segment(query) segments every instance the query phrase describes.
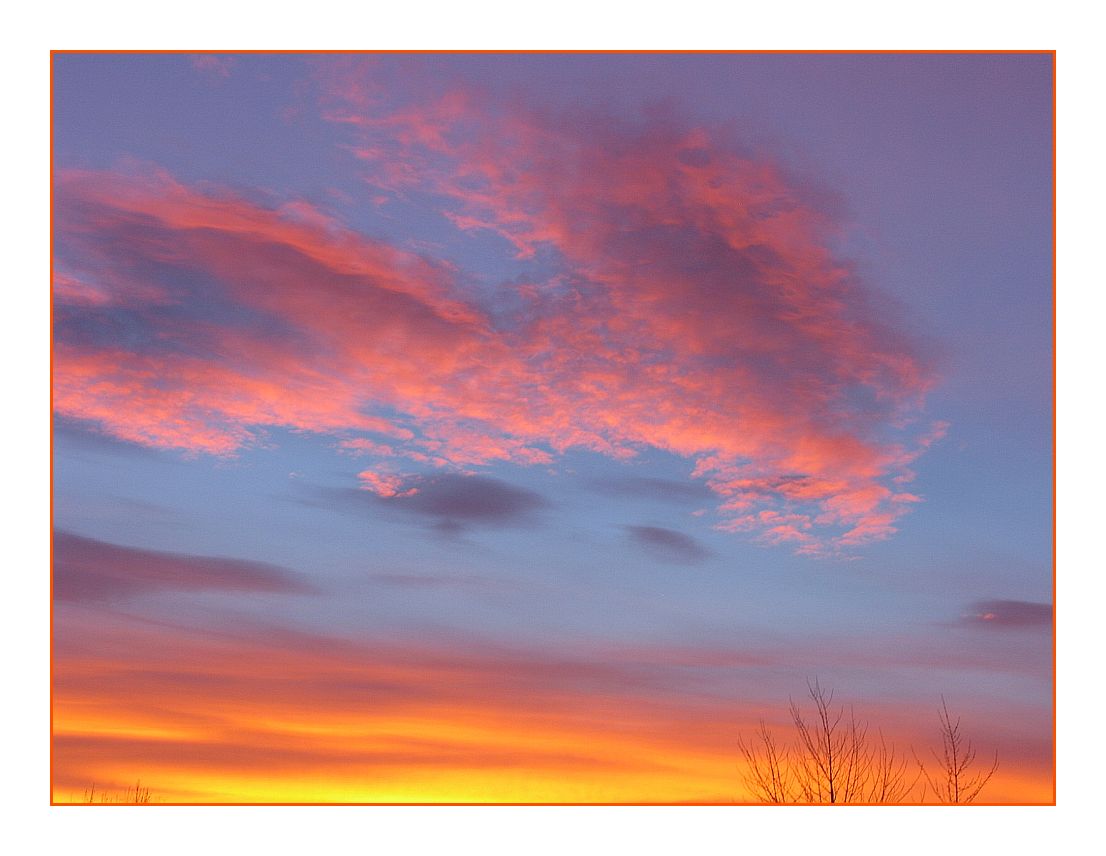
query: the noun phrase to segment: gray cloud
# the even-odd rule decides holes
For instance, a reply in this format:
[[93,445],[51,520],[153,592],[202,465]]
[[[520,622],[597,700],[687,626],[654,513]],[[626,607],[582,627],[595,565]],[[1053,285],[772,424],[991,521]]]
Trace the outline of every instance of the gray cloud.
[[627,526],[626,528],[632,541],[655,556],[666,561],[686,564],[699,562],[713,555],[711,551],[701,545],[691,537],[678,531],[656,526]]
[[493,578],[475,575],[408,574],[404,573],[375,573],[365,576],[365,582],[389,587],[409,589],[472,589],[497,590],[505,587],[504,582]]
[[398,488],[395,496],[380,496],[367,490],[353,488],[322,491],[326,506],[348,510],[352,507],[368,506],[377,511],[386,510],[427,520],[442,534],[451,535],[461,533],[467,525],[518,525],[531,521],[535,512],[549,506],[548,501],[540,494],[491,477],[443,473],[439,474],[409,476]]
[[971,603],[960,620],[962,624],[978,627],[1003,628],[1027,628],[1052,626],[1053,610],[1052,604],[1014,600],[982,600]]
[[416,513],[444,519],[477,522],[512,522],[547,505],[546,501],[538,494],[489,477],[443,474],[415,479],[405,487],[415,487],[418,492],[410,496],[388,497],[385,501]]
[[717,501],[718,496],[703,482],[632,476],[614,477],[595,478],[588,481],[588,485],[595,490],[611,496],[628,497],[684,503]]
[[315,593],[316,589],[292,571],[270,564],[239,559],[152,551],[113,544],[62,531],[54,532],[53,592],[55,599],[67,601],[93,601],[116,600],[163,591],[228,591],[270,593]]

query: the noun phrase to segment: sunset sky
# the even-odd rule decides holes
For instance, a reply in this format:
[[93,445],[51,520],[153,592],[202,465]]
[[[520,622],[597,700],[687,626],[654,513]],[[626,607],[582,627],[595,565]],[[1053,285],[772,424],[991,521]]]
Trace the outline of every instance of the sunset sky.
[[937,710],[943,695],[982,755],[1001,758],[986,801],[1052,801],[1052,55],[55,55],[53,60],[53,397],[54,421],[53,796],[59,803],[141,782],[165,802],[723,802],[748,800],[737,743],[761,721],[785,729],[788,700],[816,678],[905,751],[939,745]]

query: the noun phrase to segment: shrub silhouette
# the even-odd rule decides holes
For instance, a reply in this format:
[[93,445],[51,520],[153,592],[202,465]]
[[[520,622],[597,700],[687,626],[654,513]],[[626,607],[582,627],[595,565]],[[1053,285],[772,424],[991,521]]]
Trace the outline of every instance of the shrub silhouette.
[[147,804],[151,802],[151,790],[147,787],[142,787],[139,779],[133,788],[127,788],[122,792],[111,792],[101,791],[97,793],[95,784],[85,791],[83,802],[88,803],[97,803]]

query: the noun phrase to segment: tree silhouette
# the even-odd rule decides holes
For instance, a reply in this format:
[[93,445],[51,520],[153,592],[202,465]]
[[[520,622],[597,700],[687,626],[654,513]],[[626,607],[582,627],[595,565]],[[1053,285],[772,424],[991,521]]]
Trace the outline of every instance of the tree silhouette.
[[998,768],[997,752],[989,769],[977,766],[977,752],[961,731],[959,718],[952,718],[943,695],[938,712],[942,745],[940,753],[930,750],[938,765],[931,770],[912,752],[917,769],[878,729],[873,737],[866,722],[857,719],[851,706],[834,706],[834,693],[822,688],[817,680],[807,686],[814,713],[807,714],[793,699],[789,699],[789,715],[796,735],[792,743],[781,743],[762,720],[751,743],[742,738],[738,744],[746,763],[744,783],[757,801],[769,803],[904,803],[913,793],[921,803],[929,792],[941,803],[973,803]]
[[959,716],[954,721],[948,711],[943,695],[938,712],[942,744],[941,754],[930,750],[938,765],[937,770],[931,774],[919,758],[918,763],[925,780],[925,784],[939,802],[950,804],[966,804],[974,801],[998,768],[997,751],[989,769],[976,767],[976,752],[971,742],[961,733]]
[[911,793],[921,774],[910,777],[911,768],[906,757],[884,739],[882,732],[870,736],[868,724],[857,719],[852,708],[833,707],[834,692],[823,689],[817,680],[808,684],[808,695],[815,711],[809,717],[793,699],[789,699],[789,711],[796,737],[792,745],[780,745],[762,720],[753,743],[740,740],[739,747],[747,763],[744,783],[759,801],[774,803],[901,803]]

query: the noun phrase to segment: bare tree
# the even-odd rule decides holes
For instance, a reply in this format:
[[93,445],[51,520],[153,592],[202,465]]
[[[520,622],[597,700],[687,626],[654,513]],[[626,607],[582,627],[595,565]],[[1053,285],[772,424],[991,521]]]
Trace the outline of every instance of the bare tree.
[[874,772],[868,794],[868,802],[885,804],[898,803],[905,801],[918,783],[919,775],[915,774],[912,780],[909,776],[910,768],[904,755],[898,753],[894,744],[887,745],[881,730],[879,733],[879,745],[874,750],[872,768]]
[[785,803],[794,802],[793,796],[796,792],[792,774],[790,752],[785,748],[780,748],[765,723],[761,719],[757,734],[758,744],[746,743],[744,739],[739,740],[739,747],[747,763],[745,778],[747,786],[761,802],[774,803]]
[[951,804],[964,804],[973,802],[998,769],[997,751],[989,768],[976,766],[977,754],[971,742],[961,733],[959,716],[953,721],[943,696],[938,713],[942,744],[941,754],[930,750],[938,766],[932,775],[919,758],[918,763],[928,788],[939,802]]
[[878,741],[870,737],[867,724],[857,719],[852,709],[833,705],[834,692],[823,689],[817,680],[808,684],[808,695],[814,707],[813,716],[808,717],[792,698],[788,708],[796,736],[792,746],[780,745],[765,724],[761,721],[754,743],[740,741],[739,746],[746,761],[745,783],[754,796],[764,803],[899,803],[905,800],[917,783],[920,773],[911,780],[908,760],[878,732]]

